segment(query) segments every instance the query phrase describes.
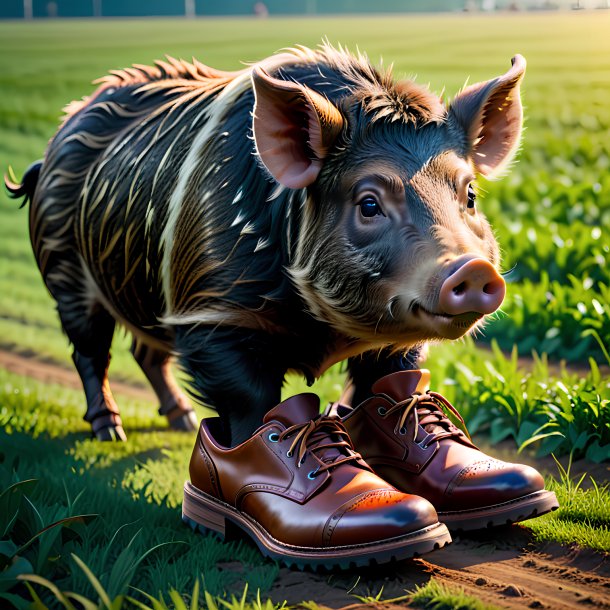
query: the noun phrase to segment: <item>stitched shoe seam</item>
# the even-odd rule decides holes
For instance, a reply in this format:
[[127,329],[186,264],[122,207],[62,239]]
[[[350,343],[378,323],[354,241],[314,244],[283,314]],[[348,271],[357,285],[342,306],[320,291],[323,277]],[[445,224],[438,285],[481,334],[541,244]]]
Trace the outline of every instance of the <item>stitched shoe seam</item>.
[[324,526],[322,539],[324,544],[329,544],[332,538],[332,536],[341,518],[347,513],[353,510],[356,505],[366,498],[380,495],[386,492],[393,492],[394,490],[386,488],[380,488],[373,490],[368,490],[347,501],[332,513]]
[[216,473],[214,465],[211,458],[208,453],[203,444],[199,441],[198,447],[204,463],[206,467],[212,488],[214,492],[218,497],[222,497],[222,494],[220,490],[219,483]]
[[493,458],[489,458],[487,459],[479,460],[472,463],[466,466],[459,471],[448,484],[445,493],[448,496],[452,495],[455,489],[459,487],[464,481],[468,474],[477,466],[481,464],[492,463],[496,463],[503,464],[505,463]]

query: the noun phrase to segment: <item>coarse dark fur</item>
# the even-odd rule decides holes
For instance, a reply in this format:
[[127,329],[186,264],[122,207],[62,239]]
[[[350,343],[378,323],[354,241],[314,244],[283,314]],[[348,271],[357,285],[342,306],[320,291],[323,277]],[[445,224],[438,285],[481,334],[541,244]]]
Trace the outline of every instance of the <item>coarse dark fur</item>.
[[[177,427],[191,428],[194,423],[188,402],[174,384],[166,367],[173,352],[191,378],[194,397],[218,409],[231,443],[248,437],[270,407],[277,403],[286,370],[299,370],[311,381],[333,362],[351,356],[349,368],[362,394],[380,374],[414,365],[418,345],[431,334],[397,323],[392,309],[395,299],[386,288],[428,251],[453,248],[448,259],[473,249],[497,265],[498,250],[487,223],[462,219],[447,225],[442,206],[414,204],[410,224],[378,240],[363,236],[348,244],[332,230],[354,204],[345,204],[345,177],[371,160],[391,166],[413,201],[423,201],[426,192],[445,189],[427,178],[412,188],[406,180],[451,154],[467,160],[469,140],[448,118],[447,109],[430,92],[409,82],[395,83],[390,74],[373,68],[365,58],[326,46],[317,51],[295,49],[262,64],[271,77],[309,87],[337,107],[346,122],[326,157],[318,179],[305,189],[281,187],[263,167],[253,137],[251,116],[255,102],[249,68],[235,73],[218,72],[200,64],[169,60],[153,67],[139,66],[107,76],[91,98],[71,105],[64,123],[50,143],[44,159],[26,172],[22,185],[6,183],[12,195],[30,197],[30,238],[44,281],[55,299],[62,325],[74,347],[74,362],[84,382],[88,405],[86,417],[99,438],[124,438],[120,418],[107,386],[107,367],[112,336],[117,321],[135,334],[134,354],[159,395],[162,410]],[[446,239],[441,229],[465,222]],[[405,261],[404,239],[414,253]]]

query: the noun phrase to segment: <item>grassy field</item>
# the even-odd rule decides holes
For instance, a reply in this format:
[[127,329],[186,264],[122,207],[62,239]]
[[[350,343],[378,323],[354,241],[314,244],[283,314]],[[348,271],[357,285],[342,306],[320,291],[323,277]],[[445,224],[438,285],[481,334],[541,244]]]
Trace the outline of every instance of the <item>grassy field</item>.
[[[523,91],[527,128],[519,161],[505,180],[484,184],[481,206],[491,220],[503,249],[505,270],[512,268],[504,312],[489,324],[482,343],[494,342],[492,351],[468,341],[432,348],[429,363],[437,386],[461,409],[471,429],[495,443],[507,438],[542,453],[569,454],[598,462],[610,459],[610,377],[604,373],[610,341],[610,110],[610,11],[590,13],[483,16],[433,16],[344,18],[254,21],[244,19],[71,21],[0,24],[0,169],[12,165],[18,177],[31,161],[41,157],[65,104],[93,91],[90,82],[113,68],[152,61],[165,55],[198,59],[220,69],[233,69],[293,44],[316,45],[324,37],[393,64],[396,76],[410,75],[450,98],[463,84],[503,74],[513,54],[522,53],[529,62]],[[60,529],[42,539],[20,555],[38,572],[65,588],[95,594],[91,582],[70,556],[71,551],[87,563],[111,595],[124,594],[129,583],[149,592],[192,591],[197,578],[211,595],[224,595],[248,584],[250,592],[269,589],[279,568],[261,560],[251,548],[193,539],[179,526],[177,509],[192,439],[166,431],[151,406],[120,400],[130,443],[111,447],[89,442],[81,417],[84,409],[80,393],[38,384],[2,373],[0,377],[0,492],[19,480],[38,478],[39,483],[18,485],[25,498],[19,506],[20,541],[56,520],[88,512],[102,515]],[[69,350],[31,254],[27,231],[27,213],[2,194],[0,198],[0,346],[71,366]],[[565,481],[555,484],[564,501],[563,511],[528,524],[536,537],[610,550],[607,480],[586,491]],[[142,383],[142,376],[128,352],[129,338],[117,333],[111,370],[113,377]],[[315,386],[324,401],[336,398],[343,379],[338,366]],[[136,560],[156,545],[171,542],[145,557],[134,572],[117,573],[111,566]],[[502,353],[515,345],[522,356],[534,349],[543,355],[527,365]],[[229,560],[246,564],[247,579],[218,567]],[[546,359],[585,363],[585,373],[549,365]],[[291,377],[284,391],[288,395],[304,388],[301,380]],[[8,554],[0,521],[0,560]],[[8,589],[0,578],[0,593]]]

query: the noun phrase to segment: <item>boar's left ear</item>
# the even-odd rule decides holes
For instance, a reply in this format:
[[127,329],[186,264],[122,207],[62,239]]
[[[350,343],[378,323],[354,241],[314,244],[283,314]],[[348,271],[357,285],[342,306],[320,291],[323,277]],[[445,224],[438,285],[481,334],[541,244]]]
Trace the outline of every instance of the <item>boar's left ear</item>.
[[255,102],[253,124],[254,138],[258,154],[271,175],[281,184],[290,188],[303,188],[313,183],[317,178],[328,150],[342,129],[343,119],[337,108],[323,96],[303,85],[290,81],[281,80],[271,77],[262,67],[255,67],[252,74]]
[[449,121],[455,121],[465,131],[468,141],[469,153],[473,160],[476,170],[486,177],[491,178],[500,173],[511,160],[518,147],[522,128],[523,112],[520,97],[520,83],[525,73],[526,61],[521,55],[516,55],[512,60],[512,67],[506,74],[492,80],[471,85],[462,90],[453,101],[449,109]]

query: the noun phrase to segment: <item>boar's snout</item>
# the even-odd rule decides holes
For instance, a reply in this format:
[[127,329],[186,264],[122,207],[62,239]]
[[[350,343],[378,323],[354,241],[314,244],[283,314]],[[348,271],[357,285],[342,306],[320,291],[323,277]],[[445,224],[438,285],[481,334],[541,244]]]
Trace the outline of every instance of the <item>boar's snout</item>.
[[490,314],[497,310],[504,298],[506,290],[505,282],[491,263],[482,258],[472,258],[463,261],[445,280],[441,286],[439,297],[439,307],[442,312],[451,315],[456,315],[474,312],[482,314]]

